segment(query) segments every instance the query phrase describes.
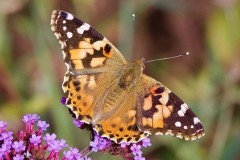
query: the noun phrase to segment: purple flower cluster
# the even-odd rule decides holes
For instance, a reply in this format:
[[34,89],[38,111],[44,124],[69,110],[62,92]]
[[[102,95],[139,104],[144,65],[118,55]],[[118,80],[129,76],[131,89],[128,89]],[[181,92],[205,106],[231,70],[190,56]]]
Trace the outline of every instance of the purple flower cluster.
[[49,124],[44,121],[41,121],[39,116],[36,114],[27,114],[21,119],[25,124],[25,130],[18,131],[17,135],[13,135],[13,132],[6,130],[7,126],[7,122],[0,121],[0,160],[7,160],[14,159],[12,160],[35,159],[39,159],[48,160],[46,159],[56,160],[60,159],[65,160],[92,160],[86,156],[92,152],[110,153],[114,155],[117,155],[129,160],[146,160],[142,155],[141,148],[151,146],[150,139],[146,138],[136,144],[123,142],[121,143],[116,143],[106,138],[101,137],[93,130],[91,125],[88,125],[76,119],[72,120],[76,127],[80,128],[84,128],[88,127],[92,132],[93,137],[89,147],[80,152],[77,148],[73,148],[71,147],[63,152],[63,157],[61,158],[61,150],[68,147],[68,145],[65,140],[62,139],[58,140],[56,134],[48,134],[50,133],[43,134],[43,131],[46,131],[49,126]]
[[[7,122],[0,121],[0,160],[6,159],[7,160],[14,159],[12,160],[35,159],[39,159],[48,160],[46,159],[57,160],[61,158],[59,157],[60,151],[64,148],[68,147],[66,141],[62,139],[57,141],[55,134],[43,134],[43,130],[44,132],[50,126],[45,121],[41,121],[39,116],[36,114],[28,114],[23,116],[22,120],[25,124],[25,129],[18,132],[15,137],[12,132],[6,130],[7,126]],[[86,157],[84,159],[76,148],[72,148],[70,147],[69,151],[64,151],[64,155],[61,159],[64,160],[76,159],[77,160],[91,160]],[[35,125],[37,129],[34,130]]]
[[108,139],[104,138],[100,136],[95,133],[94,140],[90,142],[90,146],[92,151],[96,152],[106,150],[110,147],[110,142],[112,142]]
[[[114,155],[119,155],[126,159],[133,160],[145,160],[145,159],[142,155],[142,153],[141,148],[151,146],[150,139],[148,138],[146,138],[139,142],[134,144],[135,143],[131,143],[123,142],[119,144],[116,143],[106,138],[100,136],[95,132],[94,131],[94,136],[92,141],[90,143],[91,150],[94,152],[108,152]],[[133,156],[134,158],[131,157]]]

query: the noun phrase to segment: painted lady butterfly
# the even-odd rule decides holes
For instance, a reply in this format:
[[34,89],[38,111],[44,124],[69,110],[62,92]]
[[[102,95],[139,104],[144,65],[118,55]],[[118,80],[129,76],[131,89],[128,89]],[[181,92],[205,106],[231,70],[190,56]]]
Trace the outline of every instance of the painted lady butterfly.
[[169,134],[187,140],[194,140],[203,136],[205,132],[200,121],[188,106],[177,96],[159,82],[143,73],[144,65],[143,60],[136,60],[131,62],[127,62],[120,52],[103,36],[88,24],[75,17],[71,14],[63,11],[54,10],[52,14],[51,21],[51,28],[61,45],[64,59],[67,69],[62,87],[64,92],[69,96],[66,101],[66,105],[77,118],[86,123],[91,125],[96,132],[103,137],[107,137],[117,143],[126,142],[130,142],[135,143],[152,134],[161,135]]

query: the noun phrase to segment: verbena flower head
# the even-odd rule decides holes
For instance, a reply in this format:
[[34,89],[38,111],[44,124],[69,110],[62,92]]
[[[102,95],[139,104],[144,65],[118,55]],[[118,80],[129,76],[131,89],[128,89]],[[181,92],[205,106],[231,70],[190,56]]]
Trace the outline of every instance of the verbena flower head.
[[41,118],[36,114],[26,114],[22,119],[26,126],[24,130],[20,130],[14,136],[13,132],[6,130],[7,124],[6,122],[0,121],[0,160],[11,160],[36,159],[49,160],[47,159],[56,160],[60,159],[65,160],[92,160],[87,155],[92,152],[109,153],[123,157],[124,159],[133,160],[146,160],[142,155],[141,148],[151,146],[150,139],[146,138],[136,144],[124,142],[120,143],[116,143],[106,138],[100,136],[93,130],[91,125],[87,124],[76,119],[72,120],[76,127],[81,128],[88,128],[92,133],[92,139],[90,142],[89,147],[81,152],[76,148],[71,147],[63,152],[63,157],[61,158],[60,156],[63,149],[68,147],[68,145],[64,139],[58,140],[55,133],[47,133],[43,134],[43,131],[46,131],[49,126],[47,122],[39,120]]
[[[40,117],[36,114],[28,114],[22,117],[22,121],[26,124],[25,130],[20,130],[15,135],[10,131],[6,131],[7,123],[0,120],[0,160],[16,160],[33,159],[50,160],[56,160],[60,159],[65,160],[68,158],[66,156],[60,157],[62,149],[67,147],[68,145],[65,140],[61,139],[62,140],[56,140],[56,134],[48,134],[50,133],[43,134],[42,131],[44,131],[50,126],[44,121],[39,121]],[[74,153],[76,160],[85,160],[89,158],[87,157],[85,158],[81,157],[81,153],[77,154],[71,147],[69,152]],[[64,151],[67,153],[68,151]]]
[[135,144],[133,143],[123,142],[119,144],[109,140],[109,139],[101,137],[94,131],[93,132],[93,139],[90,143],[90,145],[91,151],[96,152],[108,152],[114,155],[118,155],[126,159],[131,160],[145,160],[145,159],[142,155],[142,153],[141,148],[144,147],[151,146],[150,139],[148,138],[146,138],[139,142]]
[[25,123],[33,123],[38,120],[39,120],[40,117],[36,114],[26,114],[25,116],[24,114],[22,121]]

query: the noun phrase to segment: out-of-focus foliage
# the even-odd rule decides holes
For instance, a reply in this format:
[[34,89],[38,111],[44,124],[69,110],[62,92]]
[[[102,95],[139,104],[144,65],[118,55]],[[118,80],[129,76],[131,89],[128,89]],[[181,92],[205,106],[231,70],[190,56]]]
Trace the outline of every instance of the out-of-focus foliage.
[[[0,119],[8,122],[10,128],[16,130],[21,127],[18,123],[23,114],[30,113],[37,113],[51,124],[53,131],[62,138],[66,139],[71,146],[75,146],[81,149],[89,145],[89,132],[76,129],[72,123],[72,119],[66,108],[59,103],[62,95],[61,85],[66,68],[62,59],[60,47],[50,28],[50,20],[51,12],[55,9],[61,9],[72,13],[91,24],[95,28],[115,44],[128,60],[137,57],[143,57],[147,60],[171,56],[189,51],[190,55],[182,58],[170,60],[154,62],[146,65],[145,73],[157,79],[176,93],[194,110],[204,125],[206,132],[206,136],[196,141],[188,142],[168,136],[151,136],[153,146],[144,151],[147,159],[155,160],[164,159],[197,160],[208,159],[212,160],[239,159],[240,155],[240,51],[240,3],[236,0],[211,0],[195,1],[185,0],[175,1],[151,0],[128,1],[120,0],[55,0],[51,1],[47,0],[1,0],[0,6]],[[120,159],[110,155],[102,155],[92,154],[93,159]],[[133,12],[136,16],[132,22]]]

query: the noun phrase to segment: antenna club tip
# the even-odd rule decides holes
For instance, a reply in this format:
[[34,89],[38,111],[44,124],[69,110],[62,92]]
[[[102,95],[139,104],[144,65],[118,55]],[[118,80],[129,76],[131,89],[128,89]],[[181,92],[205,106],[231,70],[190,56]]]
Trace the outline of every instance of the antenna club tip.
[[187,52],[186,51],[186,55],[189,55],[191,53]]

